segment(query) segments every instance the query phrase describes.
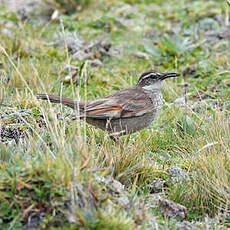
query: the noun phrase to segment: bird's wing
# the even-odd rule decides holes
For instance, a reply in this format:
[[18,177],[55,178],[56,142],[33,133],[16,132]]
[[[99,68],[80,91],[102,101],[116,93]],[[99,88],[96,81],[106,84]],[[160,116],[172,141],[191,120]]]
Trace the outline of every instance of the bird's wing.
[[128,89],[119,91],[102,99],[99,99],[94,101],[88,102],[85,108],[83,113],[84,113],[86,117],[101,119],[106,119],[113,118],[111,119],[124,118],[141,116],[152,111],[152,102],[150,98],[146,94],[142,88],[138,87],[133,87]]

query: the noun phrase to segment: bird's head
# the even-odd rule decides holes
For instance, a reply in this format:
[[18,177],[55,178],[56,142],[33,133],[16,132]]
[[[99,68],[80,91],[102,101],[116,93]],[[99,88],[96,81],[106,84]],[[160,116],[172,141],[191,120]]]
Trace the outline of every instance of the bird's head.
[[137,86],[141,87],[147,90],[161,90],[162,86],[163,79],[164,80],[168,78],[181,76],[180,75],[179,73],[169,72],[161,72],[157,70],[150,70],[148,71],[143,73],[140,77],[137,83]]

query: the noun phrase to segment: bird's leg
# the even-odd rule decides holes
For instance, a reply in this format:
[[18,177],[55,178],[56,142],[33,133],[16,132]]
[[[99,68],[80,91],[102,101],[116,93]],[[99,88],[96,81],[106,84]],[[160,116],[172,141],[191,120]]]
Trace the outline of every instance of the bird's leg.
[[119,138],[117,136],[113,135],[109,135],[109,136],[114,142],[119,143],[120,143],[119,140]]
[[125,130],[123,130],[119,132],[114,132],[110,134],[109,135],[110,138],[116,143],[117,143],[120,147],[121,143],[119,139],[119,136],[123,135],[125,132]]
[[109,136],[114,142],[115,143],[116,143],[117,147],[118,145],[120,149],[122,145],[120,144],[122,144],[119,138],[119,136],[115,135],[109,135]]

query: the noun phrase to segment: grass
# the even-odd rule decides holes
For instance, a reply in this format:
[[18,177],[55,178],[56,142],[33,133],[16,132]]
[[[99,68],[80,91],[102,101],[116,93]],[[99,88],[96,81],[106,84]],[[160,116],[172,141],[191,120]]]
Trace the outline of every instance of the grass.
[[[91,1],[88,5],[76,13],[66,12],[63,4],[57,21],[50,21],[42,26],[26,21],[20,21],[15,14],[9,14],[3,7],[0,12],[0,36],[0,82],[2,86],[0,90],[0,125],[2,142],[0,144],[0,222],[3,229],[24,229],[29,220],[39,219],[43,229],[128,229],[149,229],[156,225],[162,229],[176,229],[176,220],[161,217],[158,206],[147,202],[147,198],[152,196],[150,186],[155,179],[160,178],[166,182],[160,192],[162,196],[186,206],[189,214],[187,219],[201,229],[227,229],[229,225],[230,150],[229,103],[229,41],[227,32],[229,27],[229,7],[224,1],[191,1],[180,0],[177,5],[170,1]],[[120,144],[113,143],[106,133],[82,122],[71,120],[69,116],[72,111],[61,106],[39,101],[35,98],[36,93],[46,92],[76,98],[91,100],[105,96],[118,90],[135,84],[140,74],[150,68],[156,68],[163,71],[174,71],[183,73],[183,78],[165,81],[163,92],[166,103],[161,112],[150,128],[120,139]],[[70,51],[59,42],[64,35],[78,31],[79,37],[89,43],[102,40],[112,45],[113,53],[105,57],[98,55],[104,65],[93,68],[88,61],[73,59]],[[166,169],[176,165],[187,172],[187,178],[180,183],[174,184]],[[64,83],[65,76],[73,74],[65,65],[72,65],[79,69],[77,77],[82,77],[77,87],[75,81]],[[175,104],[175,100],[186,95],[187,105]],[[125,187],[125,191],[107,178],[113,178],[121,182]],[[11,36],[4,32],[8,22],[12,23]]]

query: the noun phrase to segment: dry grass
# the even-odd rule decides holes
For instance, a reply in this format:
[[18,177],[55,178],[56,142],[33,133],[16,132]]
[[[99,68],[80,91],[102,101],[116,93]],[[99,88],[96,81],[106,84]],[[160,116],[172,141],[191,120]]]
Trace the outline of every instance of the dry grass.
[[[1,143],[0,148],[1,163],[0,196],[0,216],[6,216],[5,221],[10,223],[25,220],[33,212],[46,210],[49,215],[53,210],[53,203],[61,202],[62,207],[54,210],[62,212],[65,202],[69,202],[73,187],[79,182],[86,188],[94,191],[99,198],[106,199],[107,194],[95,179],[97,175],[104,177],[109,175],[123,183],[131,195],[150,195],[149,187],[154,179],[159,178],[166,180],[166,186],[161,191],[164,195],[188,208],[190,220],[206,215],[218,217],[222,221],[228,221],[230,209],[229,205],[230,171],[230,130],[229,109],[223,105],[229,98],[228,72],[223,70],[228,67],[227,49],[222,50],[222,43],[227,46],[227,41],[221,42],[219,49],[213,54],[213,44],[208,42],[205,46],[194,44],[194,49],[183,51],[186,55],[175,53],[174,43],[167,44],[164,38],[156,42],[161,50],[159,60],[150,56],[148,60],[137,58],[133,55],[137,50],[144,51],[143,40],[154,25],[155,29],[165,33],[177,23],[182,21],[187,30],[196,26],[197,14],[201,17],[219,14],[224,8],[222,4],[217,11],[209,12],[209,8],[218,3],[212,2],[202,5],[202,12],[199,12],[199,4],[186,5],[188,1],[180,1],[181,5],[188,8],[169,6],[170,2],[158,8],[159,12],[134,1],[125,1],[133,4],[144,16],[130,14],[125,20],[141,21],[146,27],[131,25],[131,28],[125,27],[119,28],[116,14],[100,18],[106,12],[117,7],[116,1],[106,2],[100,1],[100,7],[94,2],[91,9],[69,18],[65,15],[60,23],[49,23],[43,28],[20,23],[20,30],[11,38],[1,34],[0,49],[1,53],[0,60],[0,83],[4,83],[4,87],[0,89],[0,103],[13,107],[17,113],[22,108],[31,112],[30,118],[21,117],[26,137],[16,144],[12,141],[7,144]],[[73,121],[68,117],[72,111],[61,106],[39,101],[35,98],[36,93],[51,93],[90,100],[129,86],[135,83],[140,72],[154,66],[164,70],[175,69],[180,72],[197,70],[183,81],[189,82],[187,98],[194,108],[177,106],[172,102],[177,98],[185,95],[181,79],[165,82],[163,93],[167,102],[162,111],[151,127],[135,134],[120,138],[120,143],[113,142],[106,133],[91,126],[82,121]],[[64,77],[63,65],[73,63],[79,67],[83,64],[71,59],[68,49],[47,45],[53,38],[53,34],[67,30],[70,22],[87,37],[106,36],[115,48],[120,44],[131,51],[127,53],[105,59],[104,66],[93,69],[85,64],[83,75],[89,77],[87,84],[83,80],[78,88],[72,83],[64,85],[62,81]],[[77,227],[88,225],[92,229],[137,229],[136,218],[130,213],[121,207],[110,206],[108,210],[103,207],[92,211],[89,203],[88,211],[83,209],[75,217],[83,217]],[[166,170],[172,166],[178,166],[188,173],[188,180],[173,186]],[[173,227],[166,220],[158,217],[165,229]],[[11,118],[6,121],[1,120],[0,126],[6,123],[14,124]],[[153,13],[159,13],[163,18],[152,18]],[[190,13],[187,20],[182,13],[187,14],[187,9]],[[101,28],[94,28],[101,24],[105,26]],[[149,23],[142,19],[149,17]],[[185,31],[180,31],[181,39]],[[203,57],[205,52],[211,55]],[[213,104],[210,98],[215,100]]]
[[230,210],[229,203],[229,192],[230,182],[229,178],[230,174],[230,144],[229,140],[230,134],[230,126],[228,114],[223,111],[215,111],[212,115],[200,116],[201,123],[194,136],[186,136],[186,144],[179,134],[175,137],[179,139],[180,145],[180,149],[185,149],[180,153],[184,160],[184,164],[189,173],[190,180],[183,186],[179,185],[177,189],[170,192],[170,197],[175,200],[186,205],[186,206],[190,208],[191,212],[204,213],[208,213],[211,215],[217,214],[228,215]]

